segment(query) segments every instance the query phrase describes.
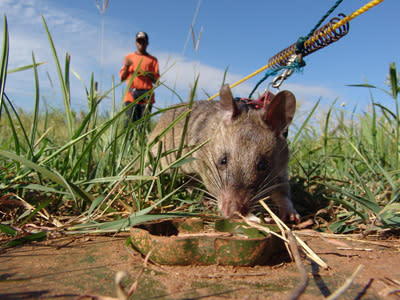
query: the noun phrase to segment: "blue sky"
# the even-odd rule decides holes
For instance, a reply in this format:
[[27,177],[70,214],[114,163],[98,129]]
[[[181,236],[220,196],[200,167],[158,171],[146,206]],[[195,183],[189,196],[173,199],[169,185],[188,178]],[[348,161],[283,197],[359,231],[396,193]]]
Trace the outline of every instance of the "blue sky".
[[[149,52],[159,59],[163,83],[177,91],[182,98],[186,98],[195,78],[199,75],[198,98],[207,98],[205,93],[215,94],[220,87],[225,69],[228,68],[227,82],[233,83],[267,64],[269,58],[297,40],[299,36],[306,35],[322,16],[336,1],[298,0],[269,1],[261,0],[242,1],[220,0],[153,0],[144,1],[110,0],[104,15],[103,51],[101,48],[101,31],[102,17],[93,0],[0,0],[0,12],[7,16],[10,39],[9,69],[32,64],[32,50],[37,62],[48,62],[39,67],[41,95],[52,106],[61,107],[62,101],[54,61],[41,19],[41,14],[45,17],[56,46],[59,58],[63,61],[67,52],[71,54],[71,68],[89,85],[91,72],[104,90],[110,88],[112,75],[119,82],[118,74],[125,54],[134,50],[134,36],[137,31],[146,31],[150,38]],[[293,91],[299,102],[299,107],[307,111],[320,97],[326,109],[337,97],[351,111],[355,106],[365,111],[371,99],[367,89],[347,87],[347,84],[367,82],[384,88],[390,62],[396,62],[400,70],[400,41],[399,37],[400,19],[400,2],[396,0],[386,0],[351,22],[349,34],[337,42],[306,57],[306,66],[302,72],[293,74],[280,88]],[[6,92],[16,106],[28,109],[33,107],[34,91],[33,70],[8,74]],[[86,109],[86,102],[82,83],[71,74],[72,105],[77,109]],[[233,89],[234,95],[246,97],[263,76],[264,72]],[[161,86],[156,92],[157,106],[162,107],[178,102],[167,88]],[[331,17],[341,12],[348,15],[370,1],[348,0],[343,2]],[[195,52],[189,32],[193,20],[195,36],[202,30],[199,48]],[[374,92],[375,100],[393,109],[393,102],[381,92]],[[116,90],[116,101],[121,104],[122,87]],[[102,109],[109,109],[111,101],[107,99],[102,102]],[[266,82],[257,90],[261,93],[265,89]],[[47,74],[53,83],[53,88]]]

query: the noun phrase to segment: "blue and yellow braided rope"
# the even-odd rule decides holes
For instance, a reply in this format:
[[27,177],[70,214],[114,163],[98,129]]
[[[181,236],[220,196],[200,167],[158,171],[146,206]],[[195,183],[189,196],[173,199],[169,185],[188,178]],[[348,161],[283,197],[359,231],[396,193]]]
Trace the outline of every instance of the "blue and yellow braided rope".
[[[330,32],[334,31],[370,9],[384,1],[385,0],[373,0],[371,1],[348,16],[342,19],[316,36],[315,35],[306,40],[304,44],[306,46],[308,46],[315,42],[319,38],[326,37]],[[236,82],[231,85],[230,88],[233,88],[260,73],[266,70],[272,66],[286,59],[295,53],[295,48],[292,52],[288,52],[276,59],[270,62],[266,65]],[[218,93],[208,98],[208,102],[220,95]]]

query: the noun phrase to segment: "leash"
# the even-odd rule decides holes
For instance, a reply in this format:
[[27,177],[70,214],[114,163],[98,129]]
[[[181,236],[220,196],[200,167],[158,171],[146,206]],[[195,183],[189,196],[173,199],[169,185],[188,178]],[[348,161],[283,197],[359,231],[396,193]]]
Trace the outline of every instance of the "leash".
[[[271,68],[259,82],[250,94],[249,98],[250,98],[259,85],[269,77],[277,74],[282,70],[283,70],[282,74],[276,77],[272,82],[273,86],[278,88],[294,71],[299,71],[305,64],[302,58],[338,40],[349,32],[349,22],[358,16],[364,13],[373,7],[384,1],[382,0],[373,0],[352,13],[348,16],[341,14],[331,20],[321,28],[317,29],[331,12],[342,2],[342,0],[338,0],[335,4],[321,19],[306,37],[300,37],[297,42],[281,51],[268,60],[268,64],[257,70],[231,85],[230,88],[233,88],[247,80],[264,71]],[[217,93],[207,99],[208,102],[220,95]]]

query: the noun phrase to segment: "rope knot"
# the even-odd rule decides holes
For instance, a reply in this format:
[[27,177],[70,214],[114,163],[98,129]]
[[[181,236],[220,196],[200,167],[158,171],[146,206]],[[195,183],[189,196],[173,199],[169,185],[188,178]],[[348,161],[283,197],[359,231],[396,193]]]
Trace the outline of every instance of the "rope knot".
[[301,38],[300,36],[296,43],[296,47],[295,52],[297,54],[304,54],[305,48],[305,43],[307,40],[307,38],[303,36]]

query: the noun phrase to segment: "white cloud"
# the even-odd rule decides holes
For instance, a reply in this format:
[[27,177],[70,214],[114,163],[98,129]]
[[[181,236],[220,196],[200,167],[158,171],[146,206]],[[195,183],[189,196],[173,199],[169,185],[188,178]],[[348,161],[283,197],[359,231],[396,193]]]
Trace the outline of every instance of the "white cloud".
[[[79,11],[61,10],[47,4],[48,2],[40,0],[36,1],[30,0],[23,1],[9,0],[1,0],[0,5],[0,11],[5,11],[8,17],[10,40],[10,50],[9,69],[31,64],[33,50],[37,62],[46,61],[45,65],[39,67],[40,75],[40,86],[43,94],[51,94],[51,88],[46,72],[50,74],[52,81],[56,83],[55,92],[61,103],[60,90],[57,86],[58,78],[48,39],[40,15],[44,15],[55,44],[62,68],[64,67],[65,52],[71,53],[71,68],[79,74],[88,86],[91,73],[95,72],[95,80],[99,80],[101,74],[104,86],[103,91],[111,86],[111,76],[115,75],[115,81],[119,82],[118,74],[124,55],[133,50],[127,46],[124,38],[111,26],[106,26],[104,35],[103,68],[102,73],[100,66],[100,28],[99,24],[100,16],[95,12],[90,16]],[[198,90],[198,96],[205,99],[203,91],[211,95],[217,93],[222,82],[225,70],[216,68],[199,61],[190,60],[177,53],[160,52],[154,54],[158,57],[161,71],[163,75],[162,79],[171,89],[175,86],[178,93],[185,99],[194,83],[195,79],[199,74]],[[28,107],[32,97],[26,95],[34,95],[33,86],[33,76],[31,70],[20,73],[10,74],[7,81],[6,92],[12,94],[17,106]],[[328,89],[321,87],[288,84],[284,87],[293,91],[298,98],[320,95],[330,96],[335,94]],[[85,94],[81,84],[71,73],[71,92],[73,104],[81,107],[86,104]],[[235,96],[247,96],[254,86],[249,80],[232,89]],[[161,86],[157,94],[161,103],[171,104],[165,99],[170,98],[171,92]],[[243,78],[245,74],[237,74],[227,73],[226,82],[232,84]],[[117,93],[117,102],[121,95]],[[262,93],[262,86],[258,89]]]
[[[162,79],[171,87],[175,87],[179,90],[187,90],[192,87],[198,75],[199,77],[198,86],[198,90],[203,90],[209,94],[215,94],[219,89],[223,81],[225,70],[206,65],[198,61],[191,61],[177,54],[165,53],[161,53],[157,55],[159,61],[161,72],[165,71],[162,75]],[[228,73],[225,82],[231,84],[242,78],[242,75]],[[249,84],[245,83],[234,89],[234,92],[239,94],[248,92],[251,88]]]
[[310,98],[310,96],[313,96],[333,98],[337,96],[337,93],[336,93],[332,90],[326,87],[322,86],[315,86],[303,85],[287,83],[282,88],[290,90],[295,94],[296,94],[298,98]]

